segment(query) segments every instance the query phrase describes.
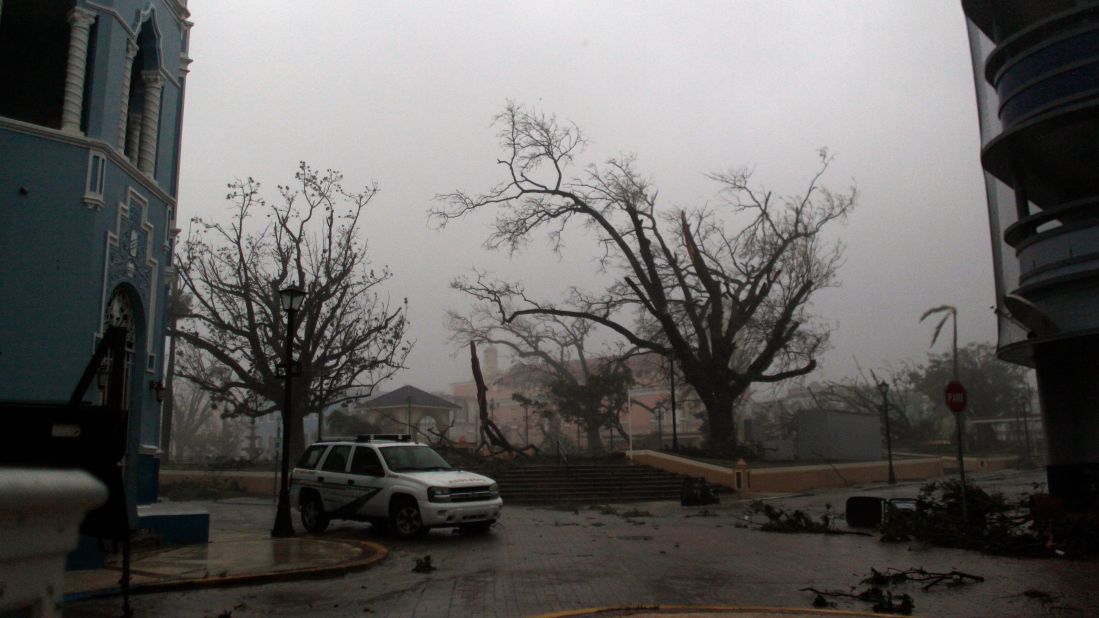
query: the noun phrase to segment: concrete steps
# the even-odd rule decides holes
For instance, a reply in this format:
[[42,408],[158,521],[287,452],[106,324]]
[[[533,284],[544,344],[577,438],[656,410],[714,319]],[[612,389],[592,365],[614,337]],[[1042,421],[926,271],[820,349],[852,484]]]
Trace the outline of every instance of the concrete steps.
[[552,465],[520,465],[504,470],[482,471],[498,482],[502,496],[506,503],[519,504],[591,504],[671,500],[678,500],[685,477],[642,465],[613,463],[608,464]]

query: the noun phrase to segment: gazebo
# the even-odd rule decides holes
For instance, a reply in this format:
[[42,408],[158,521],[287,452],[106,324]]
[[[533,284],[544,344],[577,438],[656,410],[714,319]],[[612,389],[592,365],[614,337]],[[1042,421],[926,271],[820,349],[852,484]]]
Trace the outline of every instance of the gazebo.
[[365,413],[370,421],[391,431],[411,434],[414,438],[421,437],[431,440],[439,435],[445,435],[451,424],[451,411],[461,409],[461,406],[409,385],[397,389],[370,399],[356,407]]

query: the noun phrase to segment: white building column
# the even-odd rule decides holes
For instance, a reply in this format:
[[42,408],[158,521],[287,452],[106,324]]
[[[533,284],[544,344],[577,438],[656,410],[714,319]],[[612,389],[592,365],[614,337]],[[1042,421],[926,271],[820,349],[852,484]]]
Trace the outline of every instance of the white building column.
[[121,98],[119,122],[117,138],[117,146],[121,151],[125,152],[127,143],[127,130],[129,115],[129,108],[133,61],[139,48],[136,40],[131,39],[127,39],[127,48],[123,68],[123,81],[121,91]]
[[62,115],[62,131],[78,133],[80,129],[90,28],[96,17],[96,13],[76,6],[69,14],[70,36]]
[[142,114],[133,112],[128,114],[128,120],[126,126],[126,139],[124,152],[131,161],[136,165],[138,157],[138,153],[140,144],[141,124]]
[[144,103],[142,115],[138,167],[141,171],[151,176],[155,171],[161,96],[164,83],[164,79],[157,70],[141,72],[145,88],[144,97]]

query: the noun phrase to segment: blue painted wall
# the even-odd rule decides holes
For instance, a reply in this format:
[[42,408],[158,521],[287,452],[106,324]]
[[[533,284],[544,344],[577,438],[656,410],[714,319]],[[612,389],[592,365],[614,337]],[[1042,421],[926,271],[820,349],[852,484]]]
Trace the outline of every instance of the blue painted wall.
[[[87,131],[71,133],[0,116],[0,355],[0,400],[66,400],[89,360],[104,323],[105,304],[116,289],[130,293],[138,323],[130,399],[128,495],[155,500],[155,460],[160,430],[160,407],[149,384],[163,379],[167,295],[171,272],[171,232],[174,222],[181,115],[185,76],[186,9],[175,0],[99,0],[94,3],[79,1],[75,5],[96,14],[89,54],[83,123]],[[156,33],[156,48],[149,55],[163,79],[155,170],[151,177],[141,172],[117,144],[124,94],[121,88],[131,68],[126,61],[127,41],[136,39],[143,27]],[[88,178],[97,167],[103,166],[102,190]],[[85,398],[97,402],[98,392],[93,384]]]

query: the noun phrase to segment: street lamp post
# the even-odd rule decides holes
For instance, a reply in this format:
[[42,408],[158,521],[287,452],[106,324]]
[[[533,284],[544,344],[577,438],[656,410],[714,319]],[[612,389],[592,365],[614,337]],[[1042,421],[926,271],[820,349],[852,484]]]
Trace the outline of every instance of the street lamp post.
[[679,450],[678,445],[677,413],[676,400],[675,371],[674,358],[669,356],[670,395],[670,400],[672,420],[672,451],[678,453]]
[[889,415],[889,405],[888,396],[889,384],[882,380],[878,385],[879,390],[882,396],[882,413],[884,417],[885,427],[888,462],[888,484],[896,484],[896,479],[893,460],[893,456],[891,436],[891,425]]
[[292,430],[292,378],[295,373],[293,369],[293,342],[296,312],[301,309],[306,293],[299,286],[292,285],[279,292],[282,309],[287,313],[287,328],[285,349],[284,376],[284,401],[282,413],[282,454],[280,487],[275,522],[271,533],[272,537],[289,537],[294,535],[290,511],[289,484],[289,461]]

